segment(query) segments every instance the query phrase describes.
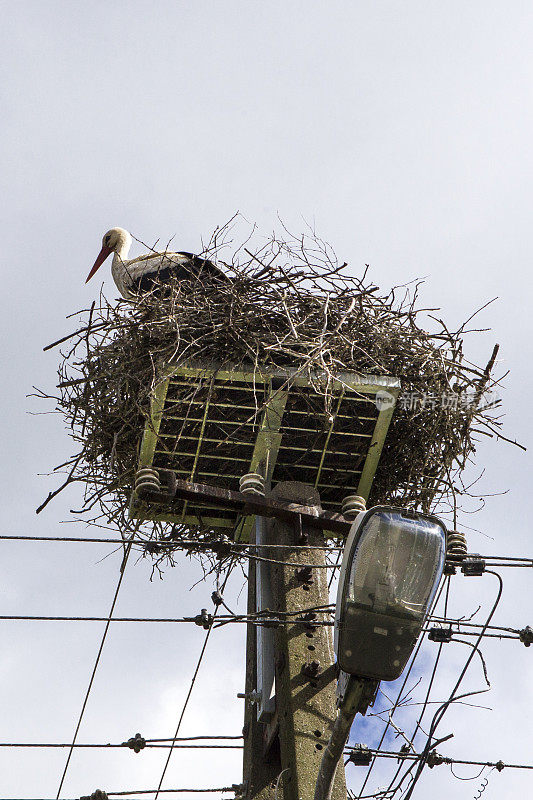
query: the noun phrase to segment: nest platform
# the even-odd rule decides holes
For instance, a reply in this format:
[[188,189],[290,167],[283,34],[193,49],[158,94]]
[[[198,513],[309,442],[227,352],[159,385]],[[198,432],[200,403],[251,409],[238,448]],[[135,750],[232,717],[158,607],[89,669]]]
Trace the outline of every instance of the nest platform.
[[[224,368],[179,366],[170,369],[154,391],[150,416],[146,424],[140,452],[139,468],[148,467],[163,471],[168,470],[185,480],[237,491],[242,476],[250,472],[260,473],[268,485],[288,480],[305,482],[319,491],[323,509],[340,513],[343,497],[353,494],[368,498],[394,410],[394,404],[400,388],[400,380],[387,376],[363,376],[350,372],[338,374],[331,382],[328,409],[324,408],[324,397],[319,391],[321,375],[305,376],[289,369],[243,371]],[[192,528],[232,531],[237,539],[247,540],[252,522],[249,518],[241,519],[235,511],[185,500],[178,511],[144,504],[132,493],[130,513],[134,519],[179,523]]]
[[497,396],[500,378],[492,375],[499,347],[495,346],[485,368],[472,363],[464,351],[464,340],[474,315],[454,330],[432,309],[419,308],[419,283],[414,282],[383,292],[367,278],[367,267],[359,277],[315,234],[264,237],[237,218],[215,231],[201,253],[229,276],[224,284],[193,279],[159,287],[130,301],[108,301],[104,295],[79,314],[75,331],[46,347],[62,346],[56,409],[62,415],[77,450],[54,470],[64,481],[47,495],[39,511],[73,481],[84,487],[76,515],[92,524],[110,526],[128,537],[133,529],[148,540],[174,535],[171,526],[232,534],[246,538],[246,525],[234,512],[188,500],[180,506],[143,506],[132,493],[139,468],[172,471],[178,479],[235,491],[242,475],[257,471],[272,484],[295,479],[318,489],[325,512],[339,514],[344,497],[351,494],[363,495],[370,505],[389,504],[420,511],[455,514],[470,490],[461,477],[482,437],[501,438],[502,419]]

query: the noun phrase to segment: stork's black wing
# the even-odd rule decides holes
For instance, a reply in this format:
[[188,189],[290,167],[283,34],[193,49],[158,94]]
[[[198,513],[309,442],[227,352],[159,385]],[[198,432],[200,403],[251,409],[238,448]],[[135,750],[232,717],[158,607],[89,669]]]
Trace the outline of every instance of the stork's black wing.
[[185,252],[179,252],[174,255],[185,257],[182,261],[166,260],[166,263],[153,271],[147,272],[135,280],[132,289],[136,294],[155,290],[160,290],[174,280],[183,281],[217,281],[227,284],[231,280],[214,263],[197,255]]
[[218,278],[226,282],[230,280],[226,274],[221,270],[211,261],[191,253],[180,251],[177,255],[185,256],[188,260],[188,264],[183,264],[184,268],[189,270],[195,275],[199,275],[203,274]]

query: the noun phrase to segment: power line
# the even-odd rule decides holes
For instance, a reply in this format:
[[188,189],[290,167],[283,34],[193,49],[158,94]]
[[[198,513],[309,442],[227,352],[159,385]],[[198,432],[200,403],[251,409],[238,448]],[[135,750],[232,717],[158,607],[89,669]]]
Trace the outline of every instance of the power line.
[[[418,767],[417,775],[411,781],[408,797],[410,797],[416,783],[424,766],[420,767],[421,759],[414,760],[397,783],[393,785],[402,769],[402,763],[401,761],[385,792],[392,797],[399,791],[404,780],[410,776],[414,768]],[[452,700],[453,696],[465,673],[471,660],[477,651],[481,657],[481,653],[478,648],[480,641],[486,633],[487,628],[501,596],[501,591],[493,607],[489,616],[484,625],[479,625],[481,631],[475,645],[471,645],[472,651],[469,658],[466,663],[458,682],[449,699],[445,704],[441,704],[436,713],[442,708],[446,709]],[[430,760],[435,758],[433,751],[435,744],[430,745],[431,738],[433,738],[433,734],[430,729],[424,752],[427,752],[427,764]],[[420,716],[410,741],[413,742],[419,728],[429,700],[429,690]],[[446,617],[448,602],[448,593],[447,593],[444,610],[444,617]],[[465,695],[461,695],[454,699],[456,700],[474,693],[468,693]],[[487,680],[485,664],[482,657],[482,663],[485,674]],[[441,643],[437,657],[437,661],[440,656],[442,645]],[[434,672],[437,667],[435,662]]]
[[[49,616],[27,615],[0,615],[0,620],[9,621],[29,621],[72,622],[107,622],[108,617],[87,617],[65,616]],[[108,622],[138,623],[188,623],[195,622],[195,617],[169,618],[154,618],[132,617],[114,617]],[[246,620],[234,619],[232,618],[227,621],[246,622]]]
[[[223,544],[232,549],[241,548],[245,551],[255,548],[259,549],[272,548],[285,548],[293,550],[306,550],[315,549],[325,551],[343,551],[343,545],[315,545],[297,544],[291,545],[265,544],[257,545],[249,543],[234,542],[230,540],[219,540],[205,541],[194,539],[155,539],[133,538],[127,543],[143,546],[152,544],[162,548],[191,547],[202,549],[212,549]],[[112,539],[101,537],[61,537],[0,534],[0,541],[33,541],[37,542],[117,544],[124,545],[125,539]],[[498,562],[489,564],[495,567],[512,567],[512,566],[533,568],[533,557],[526,556],[488,555],[476,554],[466,554],[466,559],[473,557],[482,559],[488,562]],[[456,566],[461,566],[462,560],[448,559]]]
[[[495,638],[499,640],[507,639],[520,641],[521,639],[519,630],[515,636],[509,633],[483,633],[483,638]],[[464,631],[459,629],[450,632],[451,636],[449,641],[458,641],[455,637],[456,635],[467,636],[476,636],[478,635],[476,631]],[[430,632],[435,629],[429,628],[423,628],[424,633]]]
[[525,561],[530,562],[533,566],[533,558],[529,557],[505,556],[493,555],[480,556],[485,559],[496,560],[500,560],[500,559],[512,562],[515,561]]
[[[162,790],[161,787],[166,774],[178,735],[195,683],[204,655],[213,628],[211,625],[206,633],[203,645],[191,681],[190,686],[183,705],[171,746],[170,746],[168,754],[157,789],[155,792],[155,800],[157,799]],[[233,557],[229,565],[219,593],[222,594],[227,583],[235,562]],[[215,618],[220,606],[216,606],[214,611],[213,618]],[[130,792],[138,794],[141,792]]]
[[173,737],[172,739],[169,737],[161,739],[153,738],[145,740],[147,741],[156,742],[177,741],[181,742],[203,740],[240,740],[244,738],[243,734],[238,735],[200,735],[185,737]]
[[[197,539],[154,539],[132,538],[127,540],[128,544],[141,545],[154,544],[158,546],[173,548],[181,546],[188,547],[210,548],[222,544],[227,545],[232,549],[240,547],[244,550],[255,548],[261,549],[268,548],[299,550],[309,550],[334,551],[343,550],[343,545],[327,545],[323,546],[302,544],[287,545],[281,544],[263,544],[259,545],[247,543],[234,542],[230,540],[218,540],[204,541]],[[0,541],[32,541],[41,542],[74,543],[118,544],[125,545],[126,539],[112,539],[101,537],[64,537],[42,536],[14,535],[0,534]]]
[[443,616],[433,615],[429,615],[426,619],[440,623],[450,625],[455,625],[463,627],[481,628],[489,630],[498,630],[506,632],[520,633],[518,629],[510,627],[490,625],[486,626],[481,623],[475,623],[458,618],[449,618],[445,615]]
[[464,562],[470,559],[480,559],[486,562],[491,566],[516,567],[533,567],[533,558],[529,557],[515,557],[503,555],[484,555],[472,553],[460,558],[449,557],[447,561],[457,567],[461,567]]
[[[235,794],[239,789],[238,785],[230,787],[200,788],[187,788],[165,789],[160,790],[161,792],[168,793],[217,793],[221,792],[224,793],[231,792]],[[105,794],[109,797],[114,796],[139,795],[150,794],[155,793],[156,789],[150,789],[148,790],[131,790],[116,792],[106,792]]]
[[[378,744],[378,750],[379,750],[391,725],[392,717],[399,706],[402,694],[421,647],[424,640],[422,635],[418,642],[401,686],[385,727]],[[357,800],[362,800],[364,790],[369,779],[376,762],[376,756],[374,756],[370,764],[359,792]],[[429,613],[432,614],[439,601],[446,582],[443,582],[433,603]]]
[[[264,614],[259,613],[251,615],[228,614],[216,616],[219,621],[215,628],[222,627],[229,623],[249,624],[268,627],[289,624],[294,624],[301,620],[282,618],[277,615],[268,616]],[[443,626],[451,627],[422,627],[422,633],[430,633],[434,631],[443,631],[449,635],[449,641],[456,641],[453,636],[478,636],[477,630],[468,631],[462,630],[462,626],[468,626],[476,629],[483,628],[482,624],[466,623],[457,620],[440,617],[435,619]],[[75,616],[14,615],[0,615],[0,621],[87,622],[108,622],[107,617],[87,616],[83,617]],[[501,626],[492,626],[488,625],[487,630],[499,631],[499,633],[489,633],[485,630],[483,634],[483,638],[507,639],[521,641],[527,646],[532,643],[529,638],[533,636],[532,628],[519,629]],[[191,623],[199,625],[199,615],[191,616],[163,618],[153,617],[113,617],[109,622],[114,623],[145,623],[168,624]],[[313,620],[305,622],[314,627],[333,626],[334,622],[330,620]],[[310,610],[303,609],[299,614],[309,613]],[[444,643],[438,639],[433,639],[440,644]],[[453,629],[451,625],[456,625],[458,629]],[[214,622],[214,618],[209,621]]]
[[[288,562],[256,555],[246,552],[234,552],[232,548],[231,553],[235,556],[269,563],[285,565]],[[330,569],[334,570],[340,568],[340,563],[334,563],[332,564],[313,564],[313,569]],[[301,563],[291,562],[291,567],[299,568],[300,567],[307,567],[310,565],[306,563]]]
[[[505,768],[522,769],[533,770],[533,765],[505,763],[500,760],[496,762],[488,761],[485,762],[481,761],[461,759],[444,756],[436,753],[431,761],[432,766],[437,766],[441,764],[451,765],[456,764],[489,767],[494,767],[501,771]],[[347,755],[354,753],[360,754],[362,750],[371,753],[376,757],[380,757],[401,760],[419,760],[422,756],[422,754],[399,751],[387,751],[364,747],[365,748],[348,748],[343,752]]]
[[157,798],[157,793],[208,793],[231,792],[235,793],[237,789],[236,785],[229,787],[207,788],[188,788],[166,789],[159,789],[131,790],[116,792],[106,792],[107,796],[123,796],[135,794],[151,794],[155,793]]
[[126,549],[121,565],[119,577],[110,609],[90,679],[79,716],[69,752],[67,758],[55,800],[59,800],[59,798],[68,769],[80,727],[87,704],[94,680],[107,635],[114,610],[122,583],[128,558],[131,551],[131,543],[128,543]]
[[[205,617],[201,615],[173,618],[139,617],[96,617],[26,615],[0,615],[0,621],[82,622],[139,623],[158,623],[169,624],[192,623],[206,628],[216,620],[213,614]],[[281,616],[281,612],[272,615],[259,612],[251,615],[240,615],[234,614],[216,615],[220,623],[217,627],[231,623],[254,624],[260,626],[275,626],[287,624],[294,624],[304,621],[298,618],[289,620],[289,616],[296,616],[294,612]],[[317,620],[304,620],[306,624],[315,627],[334,625],[333,620]],[[316,609],[304,609],[298,615],[312,612]],[[331,613],[319,608],[318,613]]]
[[499,574],[490,570],[486,570],[486,572],[492,574],[497,578],[499,586],[497,595],[486,621],[483,629],[479,634],[475,644],[472,646],[472,650],[468,657],[447,701],[440,706],[435,713],[432,720],[427,738],[427,741],[418,761],[417,771],[404,797],[404,800],[409,800],[412,796],[414,789],[428,760],[432,748],[431,741],[434,736],[435,732],[443,717],[452,702],[477,693],[478,692],[470,692],[459,695],[455,695],[466,673],[469,666],[478,650],[482,637],[494,614],[502,596],[503,588],[503,580]]
[[[421,727],[422,721],[428,705],[430,696],[437,670],[440,658],[442,653],[443,643],[440,643],[434,663],[429,683],[420,713],[416,722],[414,730],[410,737],[410,741],[414,742],[417,732]],[[444,618],[447,614],[451,583],[451,576],[448,576],[446,582],[446,588],[444,600]],[[394,784],[398,777],[403,765],[401,760],[395,773],[389,783],[387,791],[391,791]],[[408,773],[406,773],[402,779],[406,777]]]
[[[265,626],[292,624],[301,620],[288,619],[277,616],[268,616],[259,614],[245,615],[229,614],[216,616],[220,623],[217,627],[230,623],[254,624]],[[0,621],[16,621],[73,622],[107,622],[109,617],[84,616],[86,617],[70,616],[18,615],[0,615]],[[142,617],[114,617],[108,622],[115,623],[156,623],[167,624],[190,623],[198,625],[198,615],[174,618]],[[523,640],[525,629],[518,629],[500,626],[487,626],[489,630],[496,630],[504,633],[483,633],[483,637],[503,639]],[[476,631],[465,631],[459,627],[468,624],[444,618],[439,618],[439,623],[459,626],[455,631],[451,630],[450,635],[474,636],[478,635]],[[333,622],[329,620],[313,620],[305,622],[314,626],[333,626]],[[421,632],[427,633],[436,629],[431,627],[424,627]],[[470,627],[483,628],[481,624],[470,624]],[[298,613],[306,614],[305,609]],[[437,630],[448,630],[445,628],[437,628]]]
[[[531,643],[530,638],[531,628],[520,630],[490,625],[490,621],[500,600],[503,586],[502,577],[490,570],[486,571],[496,575],[500,583],[499,592],[488,618],[484,624],[466,622],[466,626],[482,630],[468,631],[458,630],[453,632],[458,634],[478,636],[475,644],[471,645],[472,651],[452,693],[446,703],[440,705],[433,719],[431,729],[424,752],[419,756],[409,751],[409,746],[406,744],[398,756],[389,755],[396,758],[401,762],[387,789],[381,790],[374,796],[387,797],[392,797],[396,795],[405,779],[416,765],[419,771],[412,782],[405,799],[410,798],[424,763],[428,763],[431,767],[441,763],[458,763],[471,764],[476,766],[497,768],[501,770],[504,762],[479,762],[449,759],[442,757],[434,752],[435,743],[430,744],[437,726],[440,722],[444,713],[451,703],[471,694],[467,693],[456,697],[455,693],[473,657],[478,650],[480,642],[484,636],[492,636],[500,638],[518,638],[527,646]],[[406,737],[406,742],[414,740],[429,700],[429,696],[442,646],[442,642],[439,648],[422,711],[410,740]],[[446,614],[448,594],[447,594],[444,616],[438,619],[440,623],[458,626],[462,624],[462,620],[448,620]],[[400,781],[394,786],[395,781],[406,759],[413,762]],[[376,751],[365,747],[366,753],[374,753],[370,768],[374,766],[376,757],[380,756],[383,751],[379,750],[384,738],[383,735]],[[507,637],[501,634],[496,634],[487,633],[487,629],[512,632],[518,635]],[[360,799],[370,773],[370,769],[359,794]],[[399,697],[392,709],[393,713],[399,704]],[[514,766],[530,769],[530,765],[516,765]],[[400,760],[399,755],[407,757]]]
[[[58,800],[68,768],[73,749],[77,747],[123,747],[128,743],[116,744],[77,744],[76,740],[109,627],[111,622],[146,622],[162,623],[195,622],[195,617],[170,618],[112,617],[124,572],[122,568],[109,616],[107,617],[73,617],[13,616],[1,615],[0,620],[57,621],[66,621],[105,622],[106,626],[89,685],[82,708],[72,743],[68,744],[54,743],[43,744],[31,743],[0,743],[0,747],[69,747],[70,751],[67,760],[56,799]],[[500,599],[502,585],[497,600],[485,625],[457,620],[448,620],[445,615],[441,618],[437,618],[439,623],[481,629],[479,635],[476,630],[470,631],[458,630],[453,632],[466,636],[477,636],[478,639],[457,684],[448,701],[437,710],[432,723],[432,732],[428,738],[428,744],[450,703],[466,695],[453,696],[459,685],[482,638],[486,637],[519,639],[521,633],[518,629],[495,626],[488,624]],[[12,536],[0,535],[0,539],[13,540],[118,544],[127,546],[127,554],[123,563],[123,567],[134,544],[145,545],[151,543],[171,548],[183,546],[210,547],[217,542],[199,542],[191,540],[158,541],[132,538],[126,542],[122,539],[113,540],[96,538]],[[160,789],[173,749],[183,747],[214,747],[239,748],[243,745],[194,745],[178,744],[182,740],[175,735],[173,739],[161,740],[146,740],[146,747],[162,747],[170,750],[158,789],[123,792],[108,792],[107,795],[147,794],[155,791],[156,799],[160,792],[207,792],[234,791],[234,787],[218,789]],[[413,760],[412,769],[418,761],[419,770],[410,787],[406,800],[410,797],[425,763],[431,765],[431,746],[428,755],[425,749],[420,755],[413,753],[403,753],[397,754],[387,751],[371,751],[374,755],[374,759],[381,756],[390,758],[404,756],[403,761]],[[257,624],[292,624],[294,620],[273,618],[262,620],[244,615],[217,615],[217,608],[211,619],[218,618],[223,625],[229,622],[239,622]],[[275,563],[285,563],[257,556],[249,552],[254,545],[235,543],[231,543],[229,553],[232,562],[224,580],[224,587],[237,558],[243,557]],[[500,559],[500,566],[518,567],[533,566],[533,559],[499,556],[479,556],[486,561]],[[211,627],[207,633],[199,659],[177,727],[178,732],[200,667],[210,633]],[[497,768],[500,763],[469,761],[438,756],[442,760],[435,763],[460,764]],[[329,550],[339,550],[339,556],[343,555],[340,547],[321,547],[312,549]],[[533,769],[532,765],[505,765],[511,768]],[[333,624],[325,620],[318,620],[311,623],[315,625]],[[393,710],[397,709],[405,683],[404,682]],[[420,720],[423,716],[429,697],[430,685]],[[505,632],[500,635],[487,632],[492,630]],[[339,565],[327,564],[324,568],[333,568]],[[501,577],[491,570],[487,570],[498,577],[501,583]],[[304,544],[301,549],[310,549]],[[367,775],[367,779],[373,765],[373,762]],[[268,545],[275,548],[280,545]],[[235,550],[239,546],[241,551]]]
[[[104,749],[129,748],[127,741],[122,743],[73,743],[33,743],[0,743],[0,748],[14,748],[55,749],[68,748],[72,747],[82,749]],[[193,749],[242,749],[244,745],[216,744],[188,744],[174,743],[174,747],[178,748]],[[168,743],[159,743],[148,740],[143,745],[141,749],[150,748],[168,748],[172,747],[172,739],[164,740]]]

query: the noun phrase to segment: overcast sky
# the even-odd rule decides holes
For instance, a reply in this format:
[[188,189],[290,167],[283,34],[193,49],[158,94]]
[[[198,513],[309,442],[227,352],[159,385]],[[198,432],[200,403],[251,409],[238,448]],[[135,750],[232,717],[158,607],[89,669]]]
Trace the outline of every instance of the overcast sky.
[[[490,298],[500,297],[479,320],[493,332],[471,339],[472,360],[487,361],[495,341],[501,344],[507,434],[527,444],[531,437],[531,289],[533,6],[516,1],[288,2],[230,0],[183,2],[10,0],[1,4],[3,231],[3,421],[3,534],[86,536],[83,525],[61,524],[80,500],[74,488],[36,518],[34,509],[57,481],[40,475],[69,456],[73,447],[58,415],[29,416],[46,408],[26,396],[34,385],[53,389],[58,353],[41,347],[71,330],[67,315],[92,303],[99,281],[83,284],[106,229],[119,224],[147,242],[174,237],[177,249],[191,250],[238,209],[268,233],[279,215],[296,231],[310,221],[357,274],[369,262],[372,279],[384,288],[426,275],[423,303],[440,307],[451,328]],[[111,628],[79,737],[81,742],[121,742],[138,732],[153,738],[172,736],[205,633],[194,626],[116,625]],[[100,624],[4,622],[0,663],[0,742],[70,742],[103,630]],[[108,614],[121,558],[109,546],[2,542],[1,614]],[[484,649],[493,690],[479,700],[492,711],[463,706],[450,711],[439,731],[456,735],[439,750],[453,757],[533,763],[531,650],[516,642],[492,640]],[[490,441],[478,450],[486,492],[509,491],[463,522],[483,532],[470,534],[470,550],[532,556],[530,454]],[[242,724],[244,628],[235,624],[213,633],[181,734],[239,734]],[[129,565],[117,609],[119,615],[183,615],[210,605],[211,584],[188,590],[201,574],[183,555],[177,567],[151,583],[148,562]],[[160,780],[165,751],[76,751],[61,797],[74,798],[100,788],[110,791],[154,788]],[[0,797],[55,798],[66,755],[65,750],[0,750]],[[165,786],[222,786],[241,781],[240,752],[179,750],[173,755]],[[530,571],[506,570],[504,599],[494,622],[518,628],[533,623]],[[496,590],[494,578],[455,579],[451,610],[456,615],[487,612]],[[461,783],[443,766],[425,773],[417,794],[438,799],[475,796],[482,779]],[[483,800],[515,798],[531,784],[526,771],[491,772]],[[445,698],[468,649],[461,644],[446,645],[435,697]],[[383,724],[375,718],[354,729],[353,739],[375,743]],[[243,580],[234,580],[230,595],[244,605]],[[479,664],[473,665],[469,688],[484,684]],[[428,670],[436,650],[429,642],[421,666]],[[107,266],[100,272],[109,296],[115,296]],[[367,788],[385,782],[386,769],[379,767]],[[348,784],[358,786],[358,768],[348,767]],[[457,774],[470,777],[477,771],[463,766]]]

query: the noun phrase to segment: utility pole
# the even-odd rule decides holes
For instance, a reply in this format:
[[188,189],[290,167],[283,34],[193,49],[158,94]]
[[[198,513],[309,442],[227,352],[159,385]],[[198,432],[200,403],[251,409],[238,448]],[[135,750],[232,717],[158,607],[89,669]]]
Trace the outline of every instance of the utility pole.
[[[269,748],[266,738],[266,726],[257,720],[257,703],[251,699],[257,687],[257,625],[248,622],[247,629],[245,699],[243,767],[244,783],[244,792],[243,797],[247,800],[275,800],[275,786],[280,770],[280,755],[276,738],[272,743],[273,747]],[[250,558],[248,570],[248,614],[256,613],[257,561]]]
[[[245,723],[244,734],[244,799],[249,800],[274,800],[276,792],[279,800],[310,800],[313,796],[324,749],[328,744],[336,716],[335,688],[336,682],[331,627],[312,623],[326,618],[322,612],[312,612],[303,620],[306,610],[327,605],[329,601],[324,549],[325,541],[324,533],[295,515],[294,523],[284,519],[274,518],[265,520],[265,543],[282,546],[265,548],[261,553],[277,562],[270,565],[270,576],[273,601],[272,611],[288,621],[274,630],[274,647],[276,698],[276,709],[273,718],[265,724],[258,722],[253,693],[257,688],[257,672],[256,625],[248,625]],[[314,508],[320,513],[320,496],[314,488],[298,482],[285,482],[277,485],[268,497]],[[347,800],[343,767],[337,770],[330,800]],[[249,612],[256,612],[255,590],[257,565],[251,560],[249,587]],[[311,545],[308,550],[300,545]]]

